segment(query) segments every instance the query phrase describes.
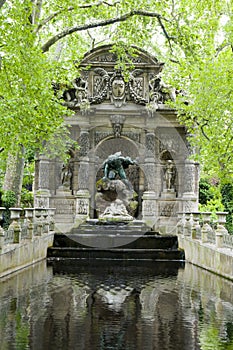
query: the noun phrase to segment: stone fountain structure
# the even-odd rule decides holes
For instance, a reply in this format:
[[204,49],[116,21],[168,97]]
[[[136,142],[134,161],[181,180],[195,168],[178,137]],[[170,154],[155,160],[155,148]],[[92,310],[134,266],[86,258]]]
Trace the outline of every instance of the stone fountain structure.
[[[94,49],[87,53],[78,67],[79,74],[62,93],[61,97],[64,104],[73,111],[73,116],[66,119],[69,126],[71,140],[78,141],[79,149],[70,149],[70,158],[66,165],[59,159],[49,159],[42,155],[37,161],[35,179],[35,206],[40,207],[56,207],[55,222],[58,231],[65,232],[91,221],[109,221],[112,217],[117,221],[140,221],[151,229],[163,233],[171,233],[178,220],[178,213],[196,211],[198,202],[198,184],[199,172],[198,164],[189,160],[190,150],[185,129],[178,121],[176,111],[165,102],[175,99],[177,92],[174,88],[165,85],[162,80],[163,64],[142,49],[135,48],[137,55],[130,58],[134,66],[130,71],[128,81],[117,67],[117,57],[112,51],[112,45],[106,45]],[[104,166],[110,155],[117,155],[134,161],[124,168],[125,177],[111,169],[108,173]]]

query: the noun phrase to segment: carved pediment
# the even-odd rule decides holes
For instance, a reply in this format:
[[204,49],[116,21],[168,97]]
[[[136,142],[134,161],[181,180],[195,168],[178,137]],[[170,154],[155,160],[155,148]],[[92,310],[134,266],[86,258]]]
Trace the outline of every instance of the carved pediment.
[[[79,67],[83,67],[89,65],[94,65],[98,64],[105,65],[115,65],[117,61],[117,57],[115,53],[111,52],[113,46],[111,45],[105,45],[100,47],[99,47],[92,50],[86,53]],[[147,65],[157,66],[157,70],[161,70],[164,64],[159,62],[156,58],[140,48],[136,47],[132,47],[135,49],[135,56],[133,57],[129,55],[128,54],[129,58],[135,66],[140,65]]]
[[112,105],[116,108],[120,108],[129,102],[146,106],[150,112],[156,109],[168,99],[173,99],[174,91],[170,90],[163,83],[159,74],[163,67],[163,63],[158,62],[156,58],[142,50],[135,47],[136,53],[135,57],[129,56],[135,67],[129,73],[128,79],[125,79],[123,72],[120,69],[116,68],[117,60],[116,54],[112,52],[112,45],[106,45],[94,49],[86,54],[78,67],[81,72],[81,76],[74,79],[70,88],[64,91],[63,96],[64,102],[69,108],[78,109],[83,113],[87,113],[91,106],[103,103]]

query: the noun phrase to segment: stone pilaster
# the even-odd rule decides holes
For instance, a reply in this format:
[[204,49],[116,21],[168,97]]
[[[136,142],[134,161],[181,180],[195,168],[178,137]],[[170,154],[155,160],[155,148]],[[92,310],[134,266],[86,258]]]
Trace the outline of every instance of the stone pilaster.
[[80,148],[79,153],[79,159],[78,180],[78,191],[81,190],[88,190],[89,188],[89,152],[90,146],[89,133],[90,132],[82,130],[80,134],[79,143]]
[[49,179],[50,177],[50,164],[49,160],[45,157],[41,155],[38,164],[38,171],[37,184],[38,188],[35,195],[35,201],[34,206],[37,207],[49,207],[50,187]]
[[88,190],[85,190],[79,189],[76,196],[76,203],[75,222],[75,226],[79,226],[80,224],[88,219],[89,219],[90,213],[90,195]]
[[156,165],[155,158],[156,140],[154,131],[147,131],[145,137],[145,160],[143,168],[146,179],[147,185],[147,191],[144,192],[142,198],[143,199],[142,206],[142,219],[149,227],[154,228],[158,215],[158,210],[156,202],[156,198],[158,198],[159,184],[159,178],[158,174],[159,170]]
[[146,133],[145,138],[145,158],[144,171],[148,186],[148,191],[152,191],[157,193],[158,195],[159,187],[159,170],[157,166],[156,167],[155,156],[156,140],[154,131],[150,131]]
[[78,181],[79,167],[79,163],[77,159],[74,159],[73,162],[73,168],[72,185],[73,193],[76,193],[78,189]]
[[146,225],[147,225],[152,228],[156,227],[156,223],[158,215],[156,201],[156,196],[155,192],[151,191],[147,191],[143,193],[143,195],[142,200],[143,198],[142,207],[142,218]]
[[196,178],[195,173],[196,172],[195,165],[192,161],[186,161],[185,165],[184,166],[183,186],[183,197],[186,197],[195,196],[195,190],[196,186],[195,182]]
[[83,129],[80,134],[79,143],[80,148],[79,153],[79,158],[78,181],[78,189],[76,193],[76,201],[75,224],[77,226],[84,221],[89,218],[90,212],[90,194],[89,190],[90,180],[89,182],[90,170],[89,153],[90,145],[89,132]]
[[86,130],[82,130],[80,134],[80,136],[78,142],[80,147],[79,152],[79,156],[82,157],[87,157],[89,152],[90,146],[89,132]]
[[198,186],[197,181],[197,176],[196,172],[197,172],[196,164],[192,161],[186,160],[185,164],[184,165],[182,176],[182,195],[181,206],[178,211],[185,212],[194,212],[198,210],[198,197],[197,190]]

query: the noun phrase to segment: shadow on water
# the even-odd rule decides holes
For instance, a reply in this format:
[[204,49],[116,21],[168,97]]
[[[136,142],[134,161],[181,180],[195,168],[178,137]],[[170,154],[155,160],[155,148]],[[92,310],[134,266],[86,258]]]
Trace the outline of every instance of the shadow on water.
[[48,266],[43,262],[10,277],[2,279],[0,285],[0,349],[30,349],[41,350],[52,349],[103,350],[186,350],[199,349],[208,350],[233,349],[233,283],[189,264],[176,261],[161,262],[109,261],[96,261],[91,263],[68,259],[54,262]]

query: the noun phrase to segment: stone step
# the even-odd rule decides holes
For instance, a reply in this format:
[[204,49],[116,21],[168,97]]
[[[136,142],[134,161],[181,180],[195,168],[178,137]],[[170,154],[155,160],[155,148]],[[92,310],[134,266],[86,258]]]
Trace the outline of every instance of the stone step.
[[106,249],[109,248],[115,248],[120,247],[132,249],[163,249],[176,250],[178,247],[178,241],[176,236],[161,236],[147,233],[143,235],[135,234],[122,234],[118,235],[111,233],[112,234],[104,233],[93,233],[89,234],[85,233],[86,234],[55,234],[54,239],[54,247],[77,247],[90,247]]
[[184,260],[184,255],[183,251],[179,250],[153,249],[140,249],[118,248],[111,249],[89,248],[80,248],[68,247],[64,248],[60,247],[50,247],[48,251],[47,257],[48,261],[64,259],[64,258],[73,259],[78,259],[82,260],[84,259],[93,260],[97,259],[110,260],[170,260]]

